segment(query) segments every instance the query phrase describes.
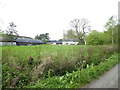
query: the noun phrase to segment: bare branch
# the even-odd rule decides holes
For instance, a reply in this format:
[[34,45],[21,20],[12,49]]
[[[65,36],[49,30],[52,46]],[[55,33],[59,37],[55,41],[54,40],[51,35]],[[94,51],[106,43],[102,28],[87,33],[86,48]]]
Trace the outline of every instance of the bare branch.
[[76,31],[77,37],[80,43],[80,40],[84,39],[87,32],[90,31],[90,27],[89,22],[87,19],[83,18],[84,19],[75,19],[70,22],[73,29]]

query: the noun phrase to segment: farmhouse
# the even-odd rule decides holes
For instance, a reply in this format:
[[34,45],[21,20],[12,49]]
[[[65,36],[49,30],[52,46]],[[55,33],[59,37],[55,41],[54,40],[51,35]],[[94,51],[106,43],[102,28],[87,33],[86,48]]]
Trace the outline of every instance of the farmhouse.
[[63,40],[62,44],[65,45],[77,45],[78,44],[77,39],[66,39],[64,40]]

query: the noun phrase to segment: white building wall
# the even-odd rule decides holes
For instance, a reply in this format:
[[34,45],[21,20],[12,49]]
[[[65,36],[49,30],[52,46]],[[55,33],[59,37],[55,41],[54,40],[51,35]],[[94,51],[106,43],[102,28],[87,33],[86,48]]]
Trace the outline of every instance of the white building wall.
[[53,45],[56,45],[56,43],[53,43]]
[[0,42],[0,46],[9,45],[16,45],[16,42],[11,42],[13,43],[9,42]]
[[78,43],[79,42],[67,41],[63,41],[62,44],[65,45],[77,45]]
[[2,42],[0,42],[0,46],[2,46]]

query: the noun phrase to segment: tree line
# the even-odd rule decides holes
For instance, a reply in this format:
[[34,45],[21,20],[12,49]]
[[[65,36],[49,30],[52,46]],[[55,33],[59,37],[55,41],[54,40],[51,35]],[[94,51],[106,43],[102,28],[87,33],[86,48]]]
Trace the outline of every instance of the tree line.
[[[77,39],[79,45],[87,45],[85,44],[90,45],[108,45],[113,44],[111,45],[118,44],[119,41],[117,40],[120,40],[120,36],[118,34],[118,29],[120,26],[120,24],[118,24],[118,20],[116,16],[111,16],[107,22],[104,26],[105,30],[104,32],[100,32],[96,30],[91,30],[91,28],[90,24],[88,20],[84,18],[82,19],[75,19],[71,21],[70,22],[71,29],[69,30],[66,31],[68,32],[63,33],[63,39],[58,39],[61,41],[65,39]],[[15,35],[18,36],[17,30],[15,29],[16,25],[12,22],[10,22],[8,28],[7,26],[7,30],[3,31],[0,28],[0,34],[6,34],[9,39],[10,40],[12,40],[10,41],[17,39],[13,36]],[[50,39],[49,34],[50,33],[47,33],[43,34],[38,34],[33,38],[41,40],[45,42],[46,42]]]
[[[72,28],[73,29],[67,30],[67,32],[63,34],[65,40],[66,39],[71,38],[75,38],[77,39],[79,43],[77,44],[83,45],[87,44],[88,45],[108,45],[113,44],[111,45],[118,44],[118,39],[119,41],[120,37],[118,34],[118,29],[120,26],[120,24],[118,24],[118,20],[116,16],[111,16],[107,22],[104,26],[105,30],[104,32],[100,32],[96,30],[91,30],[89,22],[87,19],[75,19],[70,22],[70,24]],[[87,34],[88,33],[90,34]]]

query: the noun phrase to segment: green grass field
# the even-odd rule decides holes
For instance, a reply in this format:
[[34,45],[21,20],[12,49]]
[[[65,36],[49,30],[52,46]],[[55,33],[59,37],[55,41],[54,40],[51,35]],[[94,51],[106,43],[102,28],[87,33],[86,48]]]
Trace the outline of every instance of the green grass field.
[[110,57],[110,55],[117,51],[117,47],[115,46],[95,46],[69,45],[39,45],[35,46],[3,46],[2,49],[2,68],[3,72],[2,76],[3,82],[3,87],[22,87],[32,84],[30,83],[34,84],[37,81],[43,80],[51,77],[58,76],[62,76],[66,74],[67,73],[72,73],[70,72],[81,70],[87,68],[87,66],[91,65],[95,65],[96,66],[105,61],[106,58]]

